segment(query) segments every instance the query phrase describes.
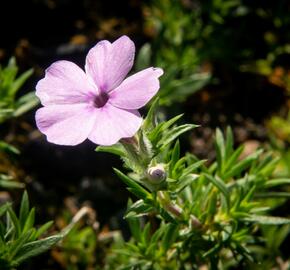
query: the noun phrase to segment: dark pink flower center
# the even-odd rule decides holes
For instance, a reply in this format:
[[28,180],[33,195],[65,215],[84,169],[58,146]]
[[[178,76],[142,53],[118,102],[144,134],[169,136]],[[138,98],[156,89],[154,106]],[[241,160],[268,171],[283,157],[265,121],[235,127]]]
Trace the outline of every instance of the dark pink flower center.
[[94,105],[98,108],[100,108],[104,106],[107,102],[109,98],[108,94],[104,92],[102,92],[94,98]]

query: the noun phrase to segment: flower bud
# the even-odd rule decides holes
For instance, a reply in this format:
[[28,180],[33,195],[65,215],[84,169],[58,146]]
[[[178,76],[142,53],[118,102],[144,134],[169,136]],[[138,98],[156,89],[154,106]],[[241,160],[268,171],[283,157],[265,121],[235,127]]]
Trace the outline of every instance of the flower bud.
[[159,164],[158,165],[151,167],[148,168],[147,173],[149,181],[154,184],[158,184],[165,180],[166,178],[166,172],[163,165]]

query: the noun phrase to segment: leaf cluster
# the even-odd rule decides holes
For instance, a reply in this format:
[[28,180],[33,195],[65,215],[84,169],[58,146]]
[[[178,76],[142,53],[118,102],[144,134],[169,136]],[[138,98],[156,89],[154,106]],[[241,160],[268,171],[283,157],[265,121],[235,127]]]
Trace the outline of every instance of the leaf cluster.
[[59,235],[50,236],[45,238],[41,238],[48,230],[54,222],[50,221],[37,228],[35,225],[35,208],[30,208],[27,192],[24,192],[21,203],[19,213],[18,215],[13,209],[11,203],[7,203],[0,206],[0,269],[6,270],[14,269],[29,258],[36,256],[46,251],[62,239],[63,235],[59,234]]
[[22,75],[17,76],[18,72],[18,68],[14,57],[12,57],[6,67],[0,66],[0,123],[10,118],[17,117],[21,115],[37,105],[39,101],[35,96],[33,92],[30,92],[19,97],[17,95],[19,91],[24,84],[33,73],[32,69],[28,70],[21,74]]
[[[145,120],[142,128],[135,141],[134,149],[138,150],[137,154],[138,160],[132,159],[126,153],[126,148],[121,144],[107,150],[120,154],[126,161],[126,167],[131,170],[127,175],[116,169],[117,174],[137,199],[134,203],[130,204],[125,217],[129,220],[133,241],[122,246],[123,253],[131,254],[127,261],[123,261],[119,269],[129,269],[134,266],[138,269],[197,269],[201,264],[206,264],[215,269],[226,261],[232,261],[236,264],[254,262],[260,258],[253,250],[253,246],[260,245],[262,239],[261,226],[278,226],[290,224],[290,218],[271,216],[269,212],[290,197],[288,193],[281,191],[280,186],[290,183],[290,178],[276,178],[273,173],[280,159],[273,157],[272,153],[259,149],[247,156],[243,156],[244,145],[235,148],[232,130],[228,128],[225,136],[218,128],[215,137],[216,159],[210,164],[204,160],[200,160],[190,152],[182,155],[178,138],[183,133],[196,127],[195,125],[174,125],[180,116],[175,117],[167,121],[157,122],[156,117],[156,103],[154,103]],[[147,168],[156,164],[163,164],[167,177],[162,183],[152,184],[146,177]],[[164,250],[162,244],[168,237],[165,228],[175,228],[174,233],[170,231],[171,240]],[[107,151],[103,146],[101,151]],[[141,141],[145,137],[146,143]]]

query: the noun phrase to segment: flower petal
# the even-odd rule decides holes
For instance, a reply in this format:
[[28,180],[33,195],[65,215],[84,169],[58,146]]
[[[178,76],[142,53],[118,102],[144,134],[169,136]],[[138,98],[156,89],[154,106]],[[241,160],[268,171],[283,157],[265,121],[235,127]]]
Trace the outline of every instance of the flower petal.
[[91,79],[86,75],[84,71],[75,64],[69,61],[58,61],[54,63],[46,70],[45,77],[38,82],[36,86],[36,94],[41,101],[42,105],[63,104],[71,104],[76,103],[85,102],[91,98],[97,91],[96,87],[93,82],[90,82]]
[[86,72],[95,82],[101,91],[105,91],[108,92],[118,86],[124,79],[133,66],[134,59],[135,49],[134,43],[127,36],[123,36],[111,44],[108,40],[99,41],[96,46],[91,49],[88,53],[86,60],[86,64],[85,68]]
[[142,119],[138,111],[134,110],[124,110],[114,107],[108,103],[102,108],[98,109],[96,120],[92,131],[87,138],[95,143],[101,145],[112,145],[118,142],[122,138],[128,138],[133,136],[137,132],[140,127],[142,123]]
[[39,130],[47,136],[47,140],[50,142],[61,145],[76,145],[84,141],[88,136],[91,131],[93,126],[95,122],[96,112],[95,114],[96,109],[93,107],[86,104],[68,104],[64,105],[53,105],[41,108],[37,110],[36,115],[36,123]]
[[110,93],[109,102],[113,105],[120,108],[127,109],[138,109],[142,107],[156,94],[160,87],[159,80],[158,78],[163,74],[163,70],[159,68],[152,68],[152,67],[141,71],[129,77],[121,83],[122,84]]

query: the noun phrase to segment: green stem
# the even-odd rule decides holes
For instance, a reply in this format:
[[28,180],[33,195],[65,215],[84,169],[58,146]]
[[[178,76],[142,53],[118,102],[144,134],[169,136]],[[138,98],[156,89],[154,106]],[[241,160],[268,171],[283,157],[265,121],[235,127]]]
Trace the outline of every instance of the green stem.
[[[164,208],[167,211],[173,216],[179,219],[180,220],[184,219],[184,212],[182,208],[175,203],[173,203],[170,199],[168,194],[163,191],[158,191],[157,194],[157,196],[161,204]],[[194,228],[200,228],[202,227],[202,223],[198,220],[199,219],[192,214],[189,217],[190,221],[190,225]]]

